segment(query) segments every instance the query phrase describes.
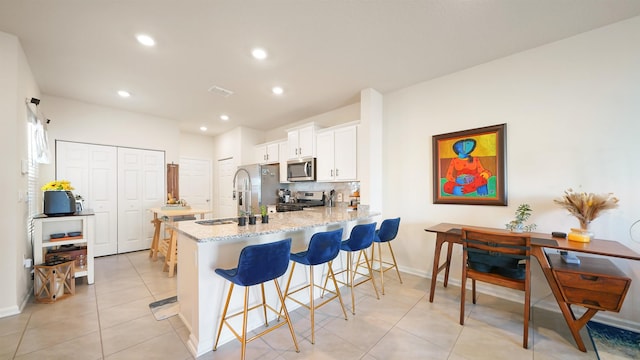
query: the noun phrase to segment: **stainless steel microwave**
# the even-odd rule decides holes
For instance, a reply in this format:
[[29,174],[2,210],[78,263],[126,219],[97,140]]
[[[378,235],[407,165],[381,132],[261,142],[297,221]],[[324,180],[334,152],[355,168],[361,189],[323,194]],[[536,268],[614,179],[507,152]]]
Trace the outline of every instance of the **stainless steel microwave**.
[[316,181],[316,158],[303,158],[301,159],[288,160],[287,165],[287,180],[292,182],[303,181]]

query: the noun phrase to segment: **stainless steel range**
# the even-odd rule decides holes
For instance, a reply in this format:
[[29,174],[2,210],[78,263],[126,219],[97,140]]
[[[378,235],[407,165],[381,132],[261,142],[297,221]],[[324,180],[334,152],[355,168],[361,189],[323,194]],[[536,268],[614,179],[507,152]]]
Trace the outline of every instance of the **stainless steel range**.
[[300,211],[307,207],[324,206],[324,192],[320,191],[298,191],[295,196],[296,202],[282,203],[276,204],[276,212]]

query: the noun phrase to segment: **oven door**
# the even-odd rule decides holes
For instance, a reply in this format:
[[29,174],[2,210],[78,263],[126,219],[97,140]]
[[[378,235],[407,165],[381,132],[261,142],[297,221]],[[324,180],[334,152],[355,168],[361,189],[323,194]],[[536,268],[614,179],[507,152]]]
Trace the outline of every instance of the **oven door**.
[[315,165],[316,158],[306,158],[304,159],[300,159],[292,160],[288,161],[287,166],[287,177],[288,181],[294,182],[299,181],[315,181],[316,178]]

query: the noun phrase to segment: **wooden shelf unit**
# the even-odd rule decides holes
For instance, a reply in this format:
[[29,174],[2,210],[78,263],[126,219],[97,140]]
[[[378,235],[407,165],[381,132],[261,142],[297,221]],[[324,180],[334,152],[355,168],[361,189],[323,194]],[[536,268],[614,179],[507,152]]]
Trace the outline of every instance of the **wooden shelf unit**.
[[[82,212],[67,216],[48,216],[43,214],[34,217],[33,250],[34,265],[40,265],[44,263],[45,255],[50,249],[57,248],[64,245],[73,245],[86,246],[87,250],[86,259],[86,264],[84,269],[76,267],[74,270],[76,277],[87,277],[87,284],[94,284],[94,257],[95,217],[92,210],[86,210]],[[83,235],[50,240],[50,235],[57,233],[68,233],[78,231]]]

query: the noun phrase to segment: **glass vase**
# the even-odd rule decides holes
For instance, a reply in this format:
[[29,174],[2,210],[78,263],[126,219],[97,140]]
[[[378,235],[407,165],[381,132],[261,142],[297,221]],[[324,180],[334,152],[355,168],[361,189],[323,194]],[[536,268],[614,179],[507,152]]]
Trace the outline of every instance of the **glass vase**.
[[576,228],[571,228],[571,232],[568,233],[567,239],[571,241],[581,242],[585,243],[590,242],[591,239],[593,235],[588,229]]

